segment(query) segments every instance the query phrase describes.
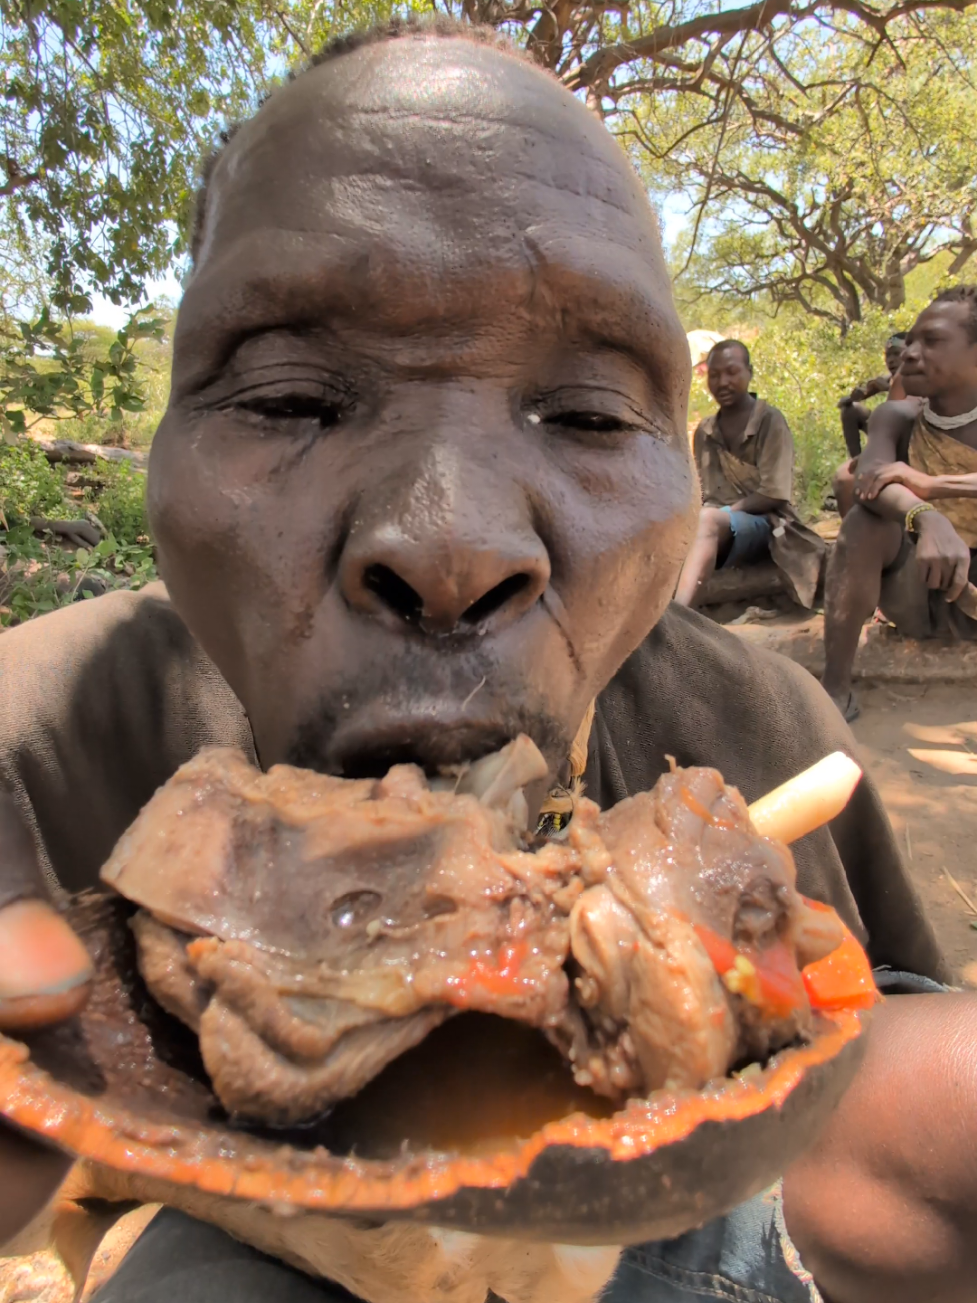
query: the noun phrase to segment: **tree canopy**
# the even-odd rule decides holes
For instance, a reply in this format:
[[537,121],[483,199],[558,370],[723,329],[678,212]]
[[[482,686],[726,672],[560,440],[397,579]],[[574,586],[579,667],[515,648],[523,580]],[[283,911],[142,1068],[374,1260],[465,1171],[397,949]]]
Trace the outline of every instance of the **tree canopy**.
[[702,105],[688,98],[630,104],[631,134],[652,188],[681,188],[688,197],[692,220],[676,267],[704,291],[765,299],[775,307],[790,302],[847,330],[871,306],[893,313],[905,303],[907,273],[947,251],[947,275],[958,277],[977,247],[973,225],[977,188],[972,162],[975,154],[974,81],[977,28],[973,17],[935,12],[905,16],[887,28],[885,41],[869,42],[848,16],[834,23],[829,34],[808,23],[764,51],[758,37],[743,54],[738,74],[742,93],[722,103]]
[[[0,61],[6,86],[0,106],[0,362],[19,349],[20,375],[56,324],[88,312],[95,291],[118,303],[137,303],[146,284],[183,257],[199,160],[226,122],[251,110],[287,68],[339,32],[434,4],[461,18],[502,28],[604,117],[635,157],[654,197],[681,192],[690,204],[689,228],[679,269],[692,284],[714,292],[798,304],[846,329],[870,305],[896,309],[905,299],[905,273],[944,249],[958,272],[975,250],[972,105],[975,29],[969,0],[774,0],[732,8],[718,0],[418,0],[0,0]],[[114,376],[107,358],[102,371],[130,403],[139,401],[131,377]],[[22,386],[7,385],[4,412],[23,400]]]

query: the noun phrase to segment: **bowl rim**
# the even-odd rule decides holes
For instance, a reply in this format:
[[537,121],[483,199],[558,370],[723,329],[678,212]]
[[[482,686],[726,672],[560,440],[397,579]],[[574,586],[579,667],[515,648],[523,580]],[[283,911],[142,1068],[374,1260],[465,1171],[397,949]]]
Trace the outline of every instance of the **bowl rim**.
[[865,1034],[868,1010],[844,1008],[820,1014],[811,1043],[778,1052],[766,1065],[711,1083],[699,1091],[657,1092],[646,1100],[631,1100],[608,1118],[593,1118],[578,1112],[544,1125],[514,1149],[485,1156],[456,1156],[423,1149],[394,1160],[341,1157],[320,1149],[304,1151],[241,1134],[241,1153],[221,1153],[220,1129],[188,1123],[154,1121],[124,1106],[110,1106],[56,1079],[32,1062],[28,1045],[0,1034],[0,1116],[31,1134],[83,1158],[113,1168],[228,1197],[301,1209],[347,1213],[385,1212],[402,1213],[446,1200],[465,1189],[504,1190],[528,1175],[534,1162],[548,1149],[567,1146],[597,1152],[615,1162],[628,1162],[681,1142],[704,1123],[736,1122],[783,1106],[810,1070],[837,1058],[848,1044]]

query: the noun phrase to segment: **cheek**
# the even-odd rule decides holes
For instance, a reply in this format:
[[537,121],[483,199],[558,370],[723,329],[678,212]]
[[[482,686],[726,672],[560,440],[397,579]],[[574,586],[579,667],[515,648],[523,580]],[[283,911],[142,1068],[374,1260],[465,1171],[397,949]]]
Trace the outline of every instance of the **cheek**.
[[317,475],[313,491],[302,453],[279,440],[263,440],[228,431],[217,418],[189,432],[168,415],[154,441],[150,471],[149,506],[152,527],[159,546],[162,574],[182,615],[210,654],[221,665],[240,656],[244,646],[251,660],[266,647],[299,635],[321,597],[327,578],[323,556],[328,550],[328,523],[339,515],[327,498],[335,477]]
[[687,532],[693,528],[699,502],[698,485],[687,444],[642,437],[624,450],[597,454],[582,460],[561,505],[568,551],[573,560],[573,568],[589,572],[611,565],[645,566],[663,547],[683,549]]
[[554,584],[565,603],[605,651],[627,654],[649,631],[672,596],[679,571],[695,529],[701,499],[688,445],[648,439],[623,455],[595,457],[587,474],[577,476],[575,483],[562,494],[558,506],[561,542],[555,543]]

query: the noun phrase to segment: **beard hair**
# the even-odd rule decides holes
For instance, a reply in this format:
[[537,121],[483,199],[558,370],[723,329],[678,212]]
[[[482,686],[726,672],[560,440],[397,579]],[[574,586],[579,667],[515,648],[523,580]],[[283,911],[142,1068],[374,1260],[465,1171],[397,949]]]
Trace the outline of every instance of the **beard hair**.
[[[378,776],[397,763],[418,763],[430,773],[442,766],[471,761],[500,748],[520,734],[529,735],[557,774],[566,768],[572,737],[565,722],[558,719],[537,693],[510,675],[500,674],[499,666],[488,658],[465,659],[464,665],[439,667],[439,684],[432,686],[431,695],[446,701],[473,699],[472,684],[489,685],[491,705],[481,719],[474,712],[468,728],[464,722],[439,735],[436,728],[420,724],[415,737],[406,729],[404,736],[366,757],[343,757],[337,753],[334,740],[341,724],[349,719],[350,692],[342,687],[323,693],[295,733],[286,750],[286,763],[339,776]],[[354,705],[383,698],[393,701],[403,699],[403,684],[427,686],[431,679],[431,658],[423,657],[413,666],[409,660],[399,663],[395,682],[386,677],[373,685],[357,682]]]

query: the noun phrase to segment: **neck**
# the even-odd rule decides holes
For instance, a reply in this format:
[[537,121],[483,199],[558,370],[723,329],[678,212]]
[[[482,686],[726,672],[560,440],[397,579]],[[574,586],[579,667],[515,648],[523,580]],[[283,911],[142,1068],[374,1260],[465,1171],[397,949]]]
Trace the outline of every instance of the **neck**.
[[949,417],[958,416],[971,411],[977,408],[977,385],[971,382],[945,390],[929,399],[931,409],[938,415]]
[[720,407],[719,412],[720,416],[727,416],[738,415],[750,410],[756,402],[755,398],[748,392],[736,399],[733,403]]

